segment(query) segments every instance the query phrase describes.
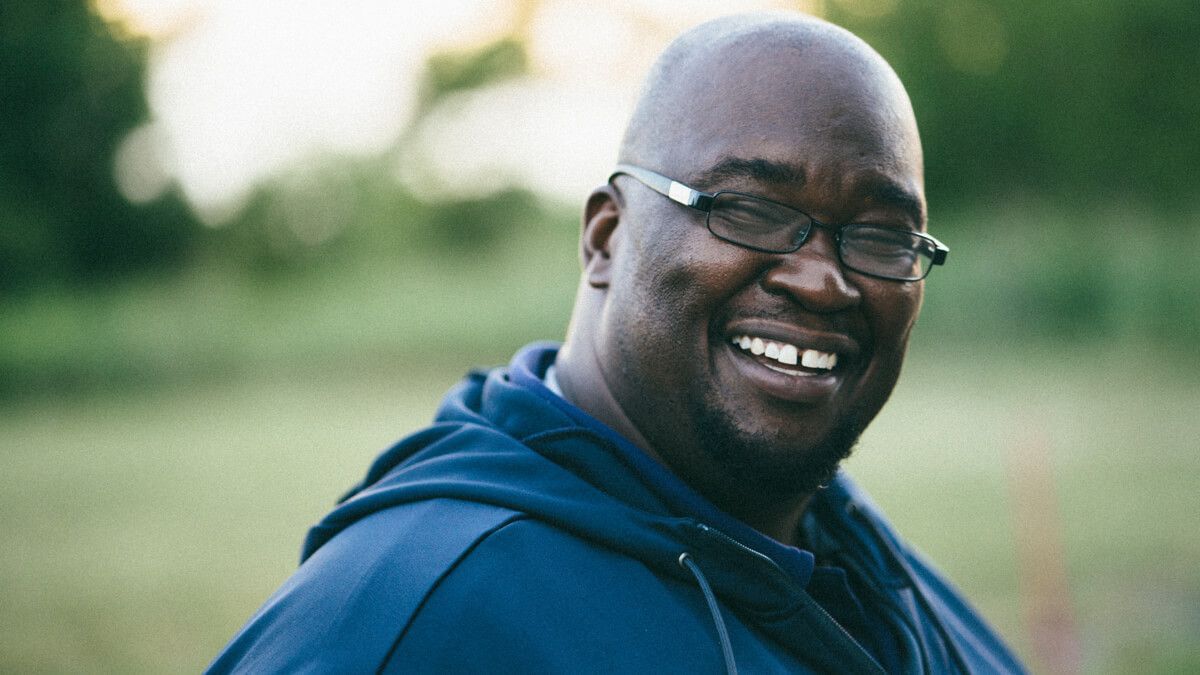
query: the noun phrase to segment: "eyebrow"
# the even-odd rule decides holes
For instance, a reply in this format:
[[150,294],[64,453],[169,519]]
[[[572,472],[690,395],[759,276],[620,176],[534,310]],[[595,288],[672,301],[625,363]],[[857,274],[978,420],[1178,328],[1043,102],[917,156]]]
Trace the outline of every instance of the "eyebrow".
[[704,185],[714,185],[730,179],[750,179],[760,182],[777,185],[792,184],[802,185],[806,179],[803,168],[795,165],[761,158],[750,159],[734,157],[728,157],[721,160],[711,167],[698,174],[696,181]]
[[872,185],[867,194],[870,199],[878,203],[896,207],[908,213],[918,225],[922,225],[925,220],[924,204],[919,197],[903,187],[889,180],[883,180]]
[[[807,177],[802,166],[760,158],[726,157],[696,176],[696,183],[706,186],[718,185],[732,179],[747,179],[771,185],[803,185]],[[900,185],[886,179],[872,183],[866,194],[874,202],[896,207],[909,214],[918,225],[924,222],[924,204],[919,197]]]

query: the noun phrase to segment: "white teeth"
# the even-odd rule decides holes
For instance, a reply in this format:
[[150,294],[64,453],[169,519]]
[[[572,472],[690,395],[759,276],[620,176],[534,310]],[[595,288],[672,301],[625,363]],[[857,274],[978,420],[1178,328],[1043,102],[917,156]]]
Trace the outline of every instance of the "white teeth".
[[780,350],[777,360],[781,363],[787,365],[796,365],[798,362],[798,349],[793,345],[785,344]]
[[815,350],[807,349],[801,354],[801,365],[810,368],[820,368],[824,367],[824,360],[821,354]]
[[802,351],[794,345],[763,340],[762,338],[745,335],[731,337],[731,343],[757,356],[761,355],[785,365],[794,366],[798,364],[806,368],[821,370],[831,370],[836,367],[838,358],[836,353],[829,353],[811,349],[806,349]]
[[811,368],[830,370],[836,366],[837,362],[837,355],[834,353],[827,353],[809,349],[804,351],[801,356],[801,365]]

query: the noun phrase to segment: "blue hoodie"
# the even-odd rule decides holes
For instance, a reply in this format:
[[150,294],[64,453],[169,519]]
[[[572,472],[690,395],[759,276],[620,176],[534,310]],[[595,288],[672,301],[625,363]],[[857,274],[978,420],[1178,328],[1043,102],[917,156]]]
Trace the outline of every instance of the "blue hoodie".
[[210,666],[210,672],[600,673],[807,672],[870,673],[1023,672],[1013,655],[949,584],[904,545],[867,498],[841,475],[812,501],[803,523],[806,551],[767,538],[719,510],[632,444],[543,386],[542,376],[557,354],[554,345],[540,344],[521,350],[507,368],[471,374],[447,394],[432,425],[400,441],[376,460],[363,482],[307,535],[299,570],[259,610]]

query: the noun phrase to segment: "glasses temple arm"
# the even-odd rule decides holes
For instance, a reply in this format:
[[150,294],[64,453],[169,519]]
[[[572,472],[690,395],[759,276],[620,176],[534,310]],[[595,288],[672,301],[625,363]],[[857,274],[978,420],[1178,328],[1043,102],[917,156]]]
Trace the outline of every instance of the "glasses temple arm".
[[610,183],[617,175],[627,175],[635,179],[659,193],[680,204],[706,212],[711,208],[713,195],[696,190],[656,172],[626,164],[618,164],[609,178]]

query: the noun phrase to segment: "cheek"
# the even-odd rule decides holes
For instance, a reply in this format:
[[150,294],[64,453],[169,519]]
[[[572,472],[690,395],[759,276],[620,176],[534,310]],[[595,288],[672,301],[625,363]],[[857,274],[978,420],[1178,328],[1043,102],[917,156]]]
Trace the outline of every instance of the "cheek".
[[[713,254],[695,250],[695,244],[662,239],[657,247],[637,251],[644,255],[640,259],[622,261],[609,303],[609,342],[616,350],[614,363],[621,363],[628,379],[646,387],[651,386],[662,392],[675,392],[681,397],[697,382],[711,357],[710,331],[727,295],[725,284],[730,275],[722,266],[715,263]],[[655,404],[656,414],[683,415],[675,395],[661,397]]]
[[674,236],[662,237],[638,251],[640,260],[635,269],[628,270],[635,282],[640,304],[650,309],[657,316],[664,317],[672,323],[681,324],[702,321],[707,322],[709,317],[744,281],[746,274],[730,256],[731,247],[711,237],[706,230],[692,226]]
[[871,321],[874,340],[878,350],[886,352],[904,352],[910,334],[920,310],[923,297],[923,282],[904,285],[895,285],[890,282],[881,282],[888,285],[879,285],[864,293],[867,313]]
[[713,237],[701,221],[672,210],[648,213],[646,218],[631,222],[621,249],[615,258],[609,308],[614,324],[623,326],[625,341],[635,339],[646,353],[661,361],[690,362],[703,358],[709,330],[727,302],[738,290],[753,282],[755,271],[745,252]]

